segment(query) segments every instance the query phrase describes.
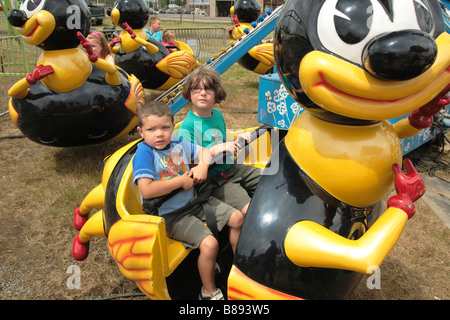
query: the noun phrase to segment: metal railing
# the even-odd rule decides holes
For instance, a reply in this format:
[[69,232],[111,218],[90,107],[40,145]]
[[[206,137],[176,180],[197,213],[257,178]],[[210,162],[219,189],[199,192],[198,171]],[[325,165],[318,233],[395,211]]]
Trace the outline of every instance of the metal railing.
[[[174,31],[176,40],[186,43],[193,51],[196,59],[203,62],[209,59],[229,42],[228,33],[227,28],[215,27],[208,27],[206,28],[170,28]],[[104,33],[108,41],[112,40],[116,36],[123,30],[119,29],[111,28],[106,28],[102,30],[96,30]]]
[[215,28],[175,28],[171,29],[175,32],[175,39],[184,42],[192,49],[197,60],[204,62],[211,58],[223,48],[230,40],[228,37],[228,32],[227,28],[222,28],[219,27]]
[[35,62],[42,51],[37,47],[25,44],[19,36],[9,36],[7,37],[0,37],[0,115],[4,115],[8,110],[8,102],[9,98],[7,93],[10,87],[23,77],[32,72],[35,65]]

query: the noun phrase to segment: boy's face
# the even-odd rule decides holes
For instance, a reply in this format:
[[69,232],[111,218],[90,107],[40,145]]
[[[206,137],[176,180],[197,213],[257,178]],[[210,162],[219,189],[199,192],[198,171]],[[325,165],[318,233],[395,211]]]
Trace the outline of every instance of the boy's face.
[[136,128],[141,136],[148,145],[156,149],[161,150],[170,144],[173,131],[174,128],[171,117],[167,116],[160,117],[155,115],[151,115],[142,119],[142,126]]
[[153,23],[151,23],[151,26],[154,31],[159,31],[161,28],[161,21],[159,20],[157,20]]
[[191,100],[194,106],[195,107],[199,109],[206,110],[210,109],[214,106],[215,100],[215,92],[213,88],[209,88],[205,85],[203,81],[196,86],[192,88],[190,93],[191,95]]

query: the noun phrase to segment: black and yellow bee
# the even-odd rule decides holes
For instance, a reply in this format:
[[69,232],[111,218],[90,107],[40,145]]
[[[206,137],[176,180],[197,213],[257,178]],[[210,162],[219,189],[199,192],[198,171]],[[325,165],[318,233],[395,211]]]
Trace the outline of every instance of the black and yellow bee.
[[90,29],[90,13],[84,1],[78,0],[63,1],[49,0],[27,0],[22,3],[19,9],[13,9],[8,12],[8,21],[19,33],[24,42],[42,48],[43,52],[38,59],[33,73],[20,80],[10,88],[8,93],[11,97],[9,104],[9,111],[13,121],[28,138],[38,143],[52,146],[65,147],[100,143],[118,138],[130,132],[137,125],[137,115],[144,98],[143,89],[138,79],[100,59],[92,64],[84,51],[79,48],[80,42],[77,33],[87,36]]

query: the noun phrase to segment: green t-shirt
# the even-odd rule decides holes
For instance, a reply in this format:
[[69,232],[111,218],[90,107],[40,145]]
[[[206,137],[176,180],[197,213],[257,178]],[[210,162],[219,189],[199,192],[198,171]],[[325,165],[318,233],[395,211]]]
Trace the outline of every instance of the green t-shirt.
[[[212,109],[212,115],[208,117],[200,117],[196,115],[191,111],[190,111],[182,122],[178,130],[177,134],[181,139],[186,139],[190,142],[206,148],[210,148],[216,144],[220,144],[226,141],[226,125],[222,113],[216,109]],[[230,168],[233,162],[232,158],[225,161],[221,158],[217,163],[226,162],[222,164],[217,164],[208,171],[208,176],[214,175]]]

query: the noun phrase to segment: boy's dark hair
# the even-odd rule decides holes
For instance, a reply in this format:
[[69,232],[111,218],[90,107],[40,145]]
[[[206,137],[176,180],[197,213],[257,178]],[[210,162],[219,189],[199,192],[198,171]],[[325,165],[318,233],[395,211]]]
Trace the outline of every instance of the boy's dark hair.
[[215,103],[219,103],[225,99],[227,95],[226,91],[222,84],[221,79],[217,72],[214,69],[200,67],[195,69],[190,73],[186,82],[183,88],[183,98],[186,100],[191,102],[191,90],[196,87],[198,87],[202,82],[206,88],[210,88],[214,89],[215,93]]
[[142,120],[147,117],[153,115],[158,117],[162,117],[167,116],[171,118],[173,124],[174,120],[174,116],[170,108],[166,104],[161,101],[157,101],[151,100],[142,106],[138,116],[138,125],[140,128],[142,124]]

